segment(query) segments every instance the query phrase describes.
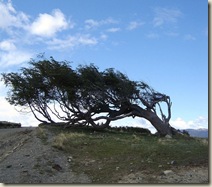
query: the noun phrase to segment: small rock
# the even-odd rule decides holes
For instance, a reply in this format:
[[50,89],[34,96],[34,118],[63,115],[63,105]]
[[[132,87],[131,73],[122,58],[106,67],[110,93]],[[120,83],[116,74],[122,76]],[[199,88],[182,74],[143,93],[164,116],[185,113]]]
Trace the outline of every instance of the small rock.
[[168,175],[173,174],[173,171],[171,170],[167,170],[163,171],[163,173],[164,175]]
[[73,158],[72,156],[69,156],[67,160],[69,162],[71,162]]
[[116,167],[116,170],[119,170],[119,167]]
[[21,168],[24,168],[24,165],[20,164],[19,164]]
[[160,168],[164,166],[160,165],[158,167]]
[[62,168],[59,164],[55,164],[51,167],[54,169],[58,171],[61,171],[62,169]]
[[89,163],[87,161],[84,165],[87,167],[88,165],[89,167]]
[[170,139],[172,139],[172,136],[171,136],[167,134],[165,137],[165,138]]
[[12,166],[13,165],[10,165],[6,166],[6,168],[11,168]]
[[173,162],[172,160],[170,164],[174,165],[175,163],[176,165],[176,161],[174,159]]

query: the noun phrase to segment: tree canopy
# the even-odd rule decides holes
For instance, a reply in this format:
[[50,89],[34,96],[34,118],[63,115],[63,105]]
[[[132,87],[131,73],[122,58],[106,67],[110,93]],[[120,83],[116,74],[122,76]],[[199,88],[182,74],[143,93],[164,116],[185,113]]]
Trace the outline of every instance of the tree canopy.
[[[150,122],[155,127],[159,134],[164,135],[168,134],[172,135],[174,129],[170,126],[169,121],[171,117],[171,101],[169,96],[156,91],[143,81],[132,81],[124,74],[111,68],[101,71],[94,64],[86,65],[79,65],[77,68],[73,69],[70,63],[65,61],[57,61],[51,56],[49,60],[44,58],[29,61],[29,67],[20,69],[20,72],[2,73],[2,79],[6,86],[10,88],[7,99],[10,104],[17,106],[29,107],[36,119],[43,123],[56,123],[60,121],[66,122],[66,126],[83,126],[90,125],[96,128],[107,128],[112,121],[128,117],[139,117],[144,118]],[[160,103],[165,103],[167,107],[167,117],[164,113]]]

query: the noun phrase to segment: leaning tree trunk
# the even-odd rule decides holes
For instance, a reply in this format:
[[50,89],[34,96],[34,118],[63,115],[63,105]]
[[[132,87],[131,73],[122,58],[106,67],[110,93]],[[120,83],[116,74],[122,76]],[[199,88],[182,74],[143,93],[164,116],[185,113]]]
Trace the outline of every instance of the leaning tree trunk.
[[131,107],[133,115],[135,116],[144,118],[150,122],[155,128],[158,132],[159,134],[164,136],[167,135],[171,135],[171,137],[173,133],[172,128],[169,124],[170,123],[167,123],[161,120],[153,111],[146,109],[146,110],[142,108],[137,105],[132,105]]
[[154,113],[150,111],[150,113],[148,110],[149,113],[148,117],[146,117],[144,118],[151,122],[152,126],[153,125],[160,135],[172,135],[172,130],[170,125],[164,122]]

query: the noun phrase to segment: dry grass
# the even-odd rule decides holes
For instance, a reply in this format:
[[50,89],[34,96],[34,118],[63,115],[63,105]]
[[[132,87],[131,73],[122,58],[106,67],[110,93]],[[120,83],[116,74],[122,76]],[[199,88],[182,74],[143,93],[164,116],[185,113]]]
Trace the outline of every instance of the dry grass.
[[52,146],[61,150],[66,150],[66,148],[69,143],[70,142],[80,138],[85,137],[85,134],[81,133],[77,133],[73,132],[74,133],[60,133],[54,138]]
[[159,174],[163,170],[170,169],[170,164],[173,160],[176,164],[172,167],[208,164],[208,145],[206,144],[207,140],[203,141],[195,138],[185,138],[179,137],[171,139],[161,138],[154,136],[146,135],[142,135],[138,133],[117,132],[111,131],[93,131],[89,129],[54,129],[51,131],[55,133],[55,137],[53,142],[53,146],[72,156],[71,168],[76,172],[83,172],[90,176],[94,183],[109,183],[117,181],[122,175],[129,174],[132,172],[145,171]]
[[47,134],[46,133],[46,129],[42,128],[43,127],[38,127],[36,130],[36,134],[38,138],[39,138],[44,142],[42,143],[46,143],[48,138]]

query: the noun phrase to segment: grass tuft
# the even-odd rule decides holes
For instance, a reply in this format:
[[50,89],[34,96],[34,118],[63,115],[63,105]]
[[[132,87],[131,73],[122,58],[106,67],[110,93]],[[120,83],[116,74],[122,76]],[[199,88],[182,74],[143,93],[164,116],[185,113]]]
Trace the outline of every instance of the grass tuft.
[[47,143],[48,137],[46,133],[46,130],[44,128],[40,127],[39,126],[36,130],[36,134],[38,138],[40,138],[43,143]]

